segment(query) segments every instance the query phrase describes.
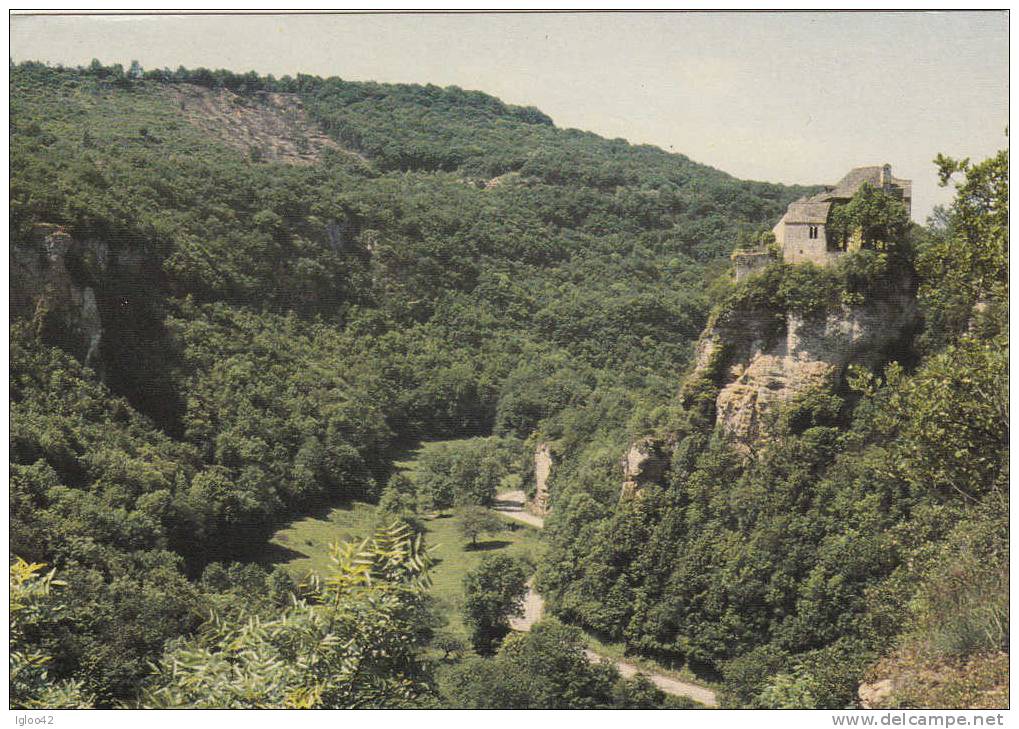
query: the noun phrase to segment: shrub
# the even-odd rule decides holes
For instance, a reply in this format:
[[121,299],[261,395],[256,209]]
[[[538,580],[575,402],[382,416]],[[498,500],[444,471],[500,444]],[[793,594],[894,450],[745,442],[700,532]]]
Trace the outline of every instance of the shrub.
[[725,663],[722,670],[724,682],[719,697],[721,705],[725,708],[763,708],[758,701],[758,695],[766,687],[769,677],[783,673],[791,666],[791,660],[788,654],[773,646],[767,645],[756,648],[739,657]]
[[416,476],[416,485],[423,501],[428,507],[441,510],[454,506],[488,506],[493,502],[500,480],[508,473],[512,459],[512,452],[497,438],[479,438],[452,444],[443,444],[427,448],[419,460],[419,469]]
[[483,534],[494,534],[507,528],[502,520],[486,508],[475,506],[469,506],[462,509],[459,514],[460,520],[459,529],[464,539],[469,541],[471,547],[477,546],[477,538]]
[[501,640],[509,631],[508,619],[523,614],[523,601],[527,591],[527,576],[521,565],[511,558],[503,555],[495,555],[484,558],[479,565],[464,577],[464,618],[470,630],[471,643],[477,652],[484,654],[493,653]]
[[916,619],[910,634],[921,646],[924,653],[938,657],[954,657],[1009,650],[1009,558],[1007,548],[1007,501],[999,501],[992,496],[989,503],[999,502],[992,508],[985,504],[955,528],[942,547],[942,555],[930,565],[912,608]]

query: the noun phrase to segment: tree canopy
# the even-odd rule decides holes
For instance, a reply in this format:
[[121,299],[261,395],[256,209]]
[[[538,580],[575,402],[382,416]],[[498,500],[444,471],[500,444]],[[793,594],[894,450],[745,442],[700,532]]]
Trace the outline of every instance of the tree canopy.
[[[937,158],[941,181],[956,179],[956,201],[925,228],[908,223],[901,205],[869,187],[833,214],[836,231],[860,231],[862,246],[829,268],[775,264],[734,287],[727,274],[729,253],[740,240],[757,240],[806,188],[742,181],[676,154],[555,126],[545,114],[470,90],[196,69],[129,69],[96,61],[83,69],[12,63],[10,103],[11,188],[10,486],[12,576],[12,698],[18,706],[478,706],[591,707],[660,705],[654,690],[582,661],[578,625],[637,652],[722,677],[726,702],[734,706],[845,706],[875,659],[973,660],[1008,648],[1002,625],[1008,505],[1007,150],[983,162]],[[794,317],[819,321],[875,306],[892,293],[919,308],[923,320],[870,366],[786,404],[770,441],[747,460],[714,430],[714,407],[726,352],[676,396],[705,324],[735,330],[752,317],[768,338]],[[465,618],[480,656],[453,660],[437,694],[427,644],[435,623],[420,581],[426,560],[412,532],[434,511],[488,506],[503,478],[527,475],[521,464],[537,443],[554,443],[547,545],[535,579],[556,619],[528,636],[506,636],[530,572],[517,563],[488,559],[465,583]],[[337,554],[336,571],[304,586],[250,556],[282,520],[356,498],[403,522]],[[633,499],[620,499],[620,459],[634,439],[653,434],[668,444],[668,467]],[[431,448],[416,475],[400,477],[396,461],[420,441],[449,438],[462,445]]]

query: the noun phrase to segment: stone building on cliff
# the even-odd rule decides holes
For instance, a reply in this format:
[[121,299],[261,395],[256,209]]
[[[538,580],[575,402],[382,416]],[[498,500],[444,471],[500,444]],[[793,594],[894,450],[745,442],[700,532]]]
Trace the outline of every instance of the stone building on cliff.
[[[786,212],[772,230],[776,246],[785,262],[792,263],[810,262],[822,266],[832,263],[847,250],[845,244],[829,233],[829,223],[832,210],[838,205],[848,203],[864,184],[868,184],[902,200],[907,210],[911,209],[911,181],[894,177],[889,164],[878,166],[859,167],[852,170],[837,183],[812,196],[800,198],[789,205]],[[737,281],[773,260],[773,253],[768,251],[738,251],[733,254]]]

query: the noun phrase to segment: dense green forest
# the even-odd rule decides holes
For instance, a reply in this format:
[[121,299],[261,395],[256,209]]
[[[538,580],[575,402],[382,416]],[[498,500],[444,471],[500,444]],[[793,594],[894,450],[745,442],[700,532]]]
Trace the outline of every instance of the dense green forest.
[[[958,661],[1007,651],[1007,155],[977,165],[939,158],[941,174],[961,180],[957,201],[932,227],[892,225],[882,254],[864,250],[833,272],[781,265],[733,287],[728,254],[774,224],[788,203],[813,189],[740,181],[682,156],[555,126],[545,114],[465,90],[193,70],[147,71],[93,63],[88,69],[11,65],[11,555],[11,701],[13,706],[631,708],[671,705],[651,685],[583,660],[579,626],[717,681],[730,706],[846,706],[878,659]],[[779,418],[774,438],[748,463],[713,430],[712,382],[681,384],[704,326],[736,311],[819,316],[843,304],[867,302],[891,280],[918,300],[923,322],[901,350]],[[540,585],[555,616],[530,633],[476,644],[474,656],[447,649],[428,589],[429,553],[418,522],[427,511],[488,506],[500,475],[525,467],[538,440],[554,441],[557,460]],[[281,523],[295,516],[354,499],[375,502],[392,520],[335,551],[332,570],[302,582],[251,557]],[[619,500],[619,459],[634,438],[654,433],[676,442],[668,477],[631,500]],[[439,453],[424,466],[435,475],[417,492],[394,473],[394,458],[417,440],[494,435],[475,450]]]
[[[591,434],[591,419],[576,418],[547,432],[560,440],[564,465],[553,481],[554,498],[550,550],[539,572],[539,585],[559,616],[616,639],[641,652],[685,660],[721,675],[723,707],[803,708],[851,706],[869,667],[893,646],[885,667],[896,679],[923,665],[942,674],[903,696],[906,705],[984,705],[995,702],[981,691],[1007,690],[1007,670],[998,657],[1008,650],[1008,503],[1007,155],[1002,153],[978,165],[938,157],[942,178],[964,172],[957,200],[938,226],[909,229],[906,219],[884,231],[885,245],[846,256],[830,269],[775,264],[736,286],[716,308],[711,321],[734,331],[758,325],[782,334],[788,316],[825,320],[850,303],[860,308],[915,292],[924,323],[872,370],[853,366],[836,388],[808,391],[788,404],[775,416],[770,438],[744,454],[712,427],[718,383],[709,377],[687,379],[680,398],[649,421],[674,447],[666,476],[641,487],[638,499],[619,499],[619,477],[604,456],[621,446],[608,431]],[[972,665],[994,667],[976,677]]]

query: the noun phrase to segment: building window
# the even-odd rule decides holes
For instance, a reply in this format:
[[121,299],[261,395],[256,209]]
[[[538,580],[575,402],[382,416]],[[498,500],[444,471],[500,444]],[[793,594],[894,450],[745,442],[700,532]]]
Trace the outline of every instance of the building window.
[[819,231],[818,230],[818,226],[809,226],[809,239],[817,239]]

